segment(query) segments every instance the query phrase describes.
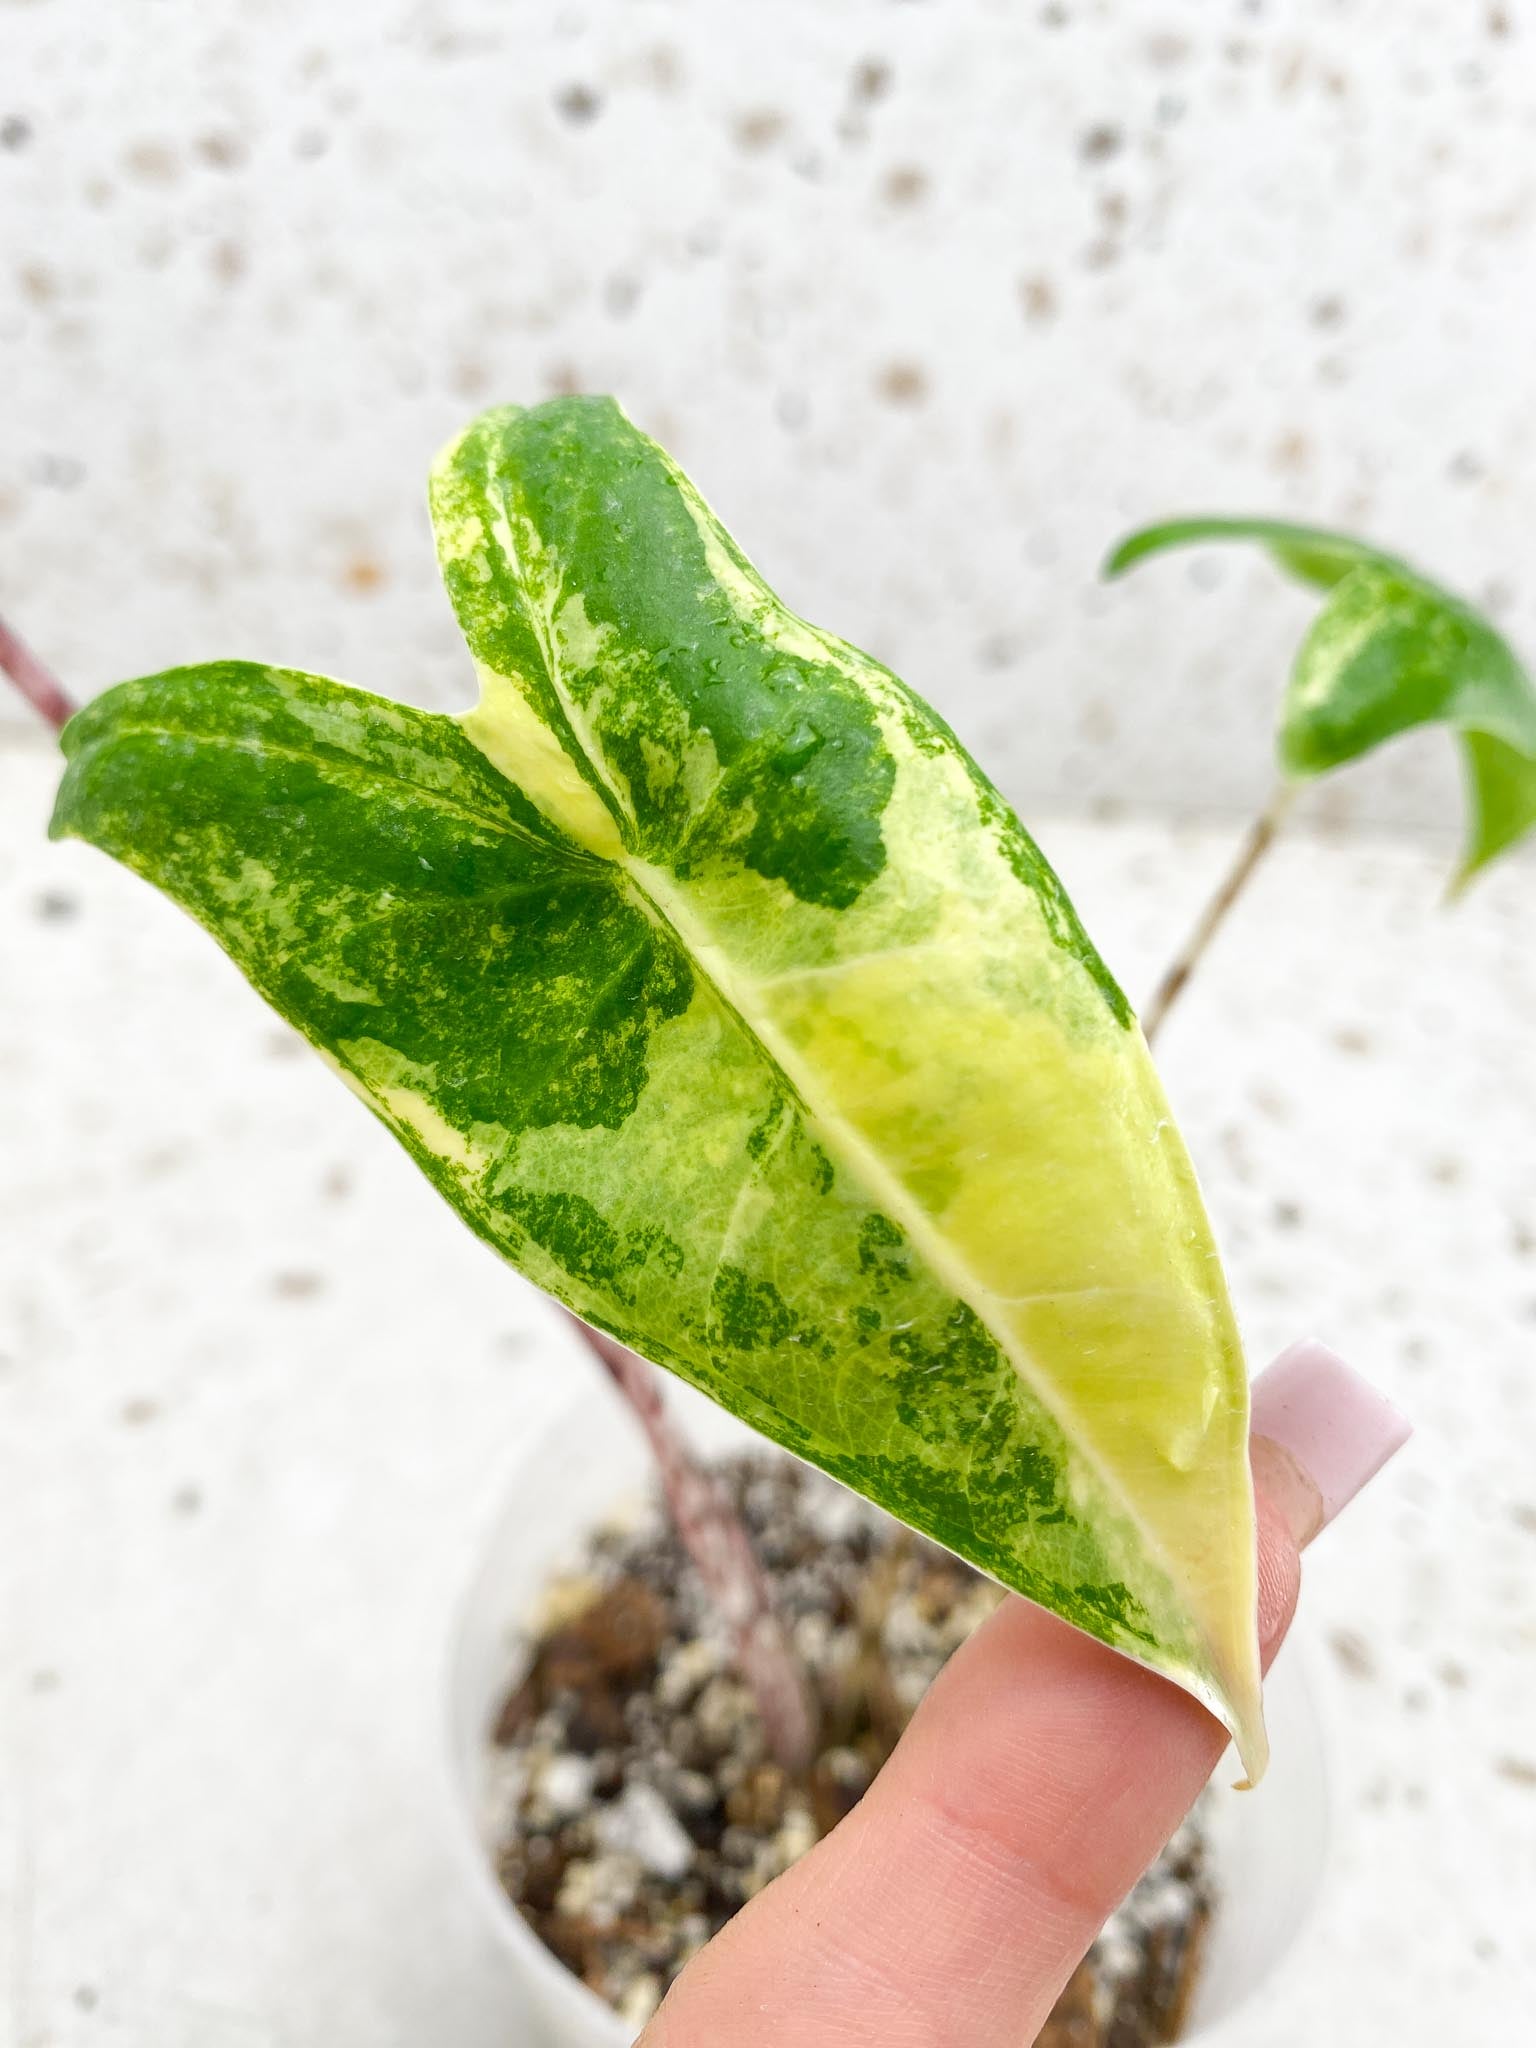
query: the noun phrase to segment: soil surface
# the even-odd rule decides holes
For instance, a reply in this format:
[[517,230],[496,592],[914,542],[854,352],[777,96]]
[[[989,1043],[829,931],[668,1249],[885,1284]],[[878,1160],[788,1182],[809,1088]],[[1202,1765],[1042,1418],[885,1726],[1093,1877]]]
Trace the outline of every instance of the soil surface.
[[[490,1755],[488,1834],[505,1891],[549,1948],[638,2030],[688,1959],[744,1904],[836,1824],[858,1802],[936,1672],[1000,1598],[989,1581],[818,1474],[783,1459],[757,1454],[720,1467],[746,1521],[822,1710],[822,1747],[805,1778],[793,1781],[767,1756],[761,1726],[690,1563],[654,1504],[596,1532],[579,1567],[550,1583],[525,1676],[504,1700]],[[1199,1819],[1187,1823],[1108,1925],[1068,1986],[1040,2039],[1044,2048],[1147,2048],[1179,2038],[1213,1898]]]

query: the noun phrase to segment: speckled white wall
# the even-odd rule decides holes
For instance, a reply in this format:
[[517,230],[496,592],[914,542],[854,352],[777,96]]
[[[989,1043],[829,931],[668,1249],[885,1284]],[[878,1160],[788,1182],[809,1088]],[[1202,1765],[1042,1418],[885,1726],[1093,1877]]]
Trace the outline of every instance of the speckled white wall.
[[[990,0],[615,0],[318,6],[309,0],[0,0],[0,601],[81,689],[202,653],[260,652],[441,705],[465,699],[468,669],[436,587],[420,499],[433,447],[480,402],[609,388],[679,454],[792,603],[876,650],[937,701],[1023,803],[1247,804],[1266,785],[1269,709],[1306,603],[1236,556],[1167,564],[1110,593],[1094,585],[1103,548],[1127,523],[1180,507],[1267,508],[1360,526],[1483,597],[1536,649],[1536,583],[1526,559],[1536,516],[1536,23],[1528,6],[1417,0],[1065,0],[1045,6]],[[1410,824],[1447,815],[1449,751],[1426,739],[1340,785],[1333,807]]]

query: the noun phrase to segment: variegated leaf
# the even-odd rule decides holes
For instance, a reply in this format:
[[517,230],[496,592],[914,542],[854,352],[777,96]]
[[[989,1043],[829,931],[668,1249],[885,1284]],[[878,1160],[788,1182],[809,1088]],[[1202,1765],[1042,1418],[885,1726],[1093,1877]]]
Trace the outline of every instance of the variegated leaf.
[[1032,840],[942,722],[879,664],[797,618],[765,587],[676,467],[606,400],[488,413],[439,462],[432,504],[447,583],[481,675],[480,704],[460,719],[429,715],[295,672],[219,663],[120,686],[75,719],[54,829],[89,837],[162,886],[215,933],[266,997],[332,1060],[471,1225],[537,1283],[785,1444],[1020,1591],[1188,1688],[1234,1728],[1252,1772],[1262,1767],[1246,1382],[1222,1274],[1187,1158],[1128,1006]]

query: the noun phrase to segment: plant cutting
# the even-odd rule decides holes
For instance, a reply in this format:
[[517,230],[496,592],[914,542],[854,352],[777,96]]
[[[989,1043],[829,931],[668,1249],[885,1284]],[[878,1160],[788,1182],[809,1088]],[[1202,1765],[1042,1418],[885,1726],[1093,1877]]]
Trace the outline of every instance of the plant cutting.
[[1251,1776],[1263,1769],[1246,1381],[1235,1325],[1198,1191],[1131,1010],[1038,849],[944,724],[881,665],[792,615],[761,582],[677,468],[606,400],[489,413],[448,450],[433,476],[433,511],[446,580],[482,680],[479,705],[457,719],[423,713],[296,671],[220,661],[118,686],[70,722],[55,830],[88,838],[158,884],[210,929],[269,1000],[329,1059],[478,1233],[593,1327],[681,1375],[761,1432],[980,1569],[1189,1691],[1233,1730]]
[[220,661],[117,686],[71,720],[54,827],[110,850],[189,909],[388,1126],[475,1230],[584,1319],[702,1388],[758,1429],[1009,1585],[1192,1690],[1233,1730],[1251,1774],[1263,1769],[1243,1366],[1233,1315],[1191,1169],[1126,1000],[1032,841],[944,724],[881,665],[795,617],[767,590],[677,468],[606,400],[488,413],[437,464],[431,502],[445,578],[482,682],[479,705],[460,718],[423,713],[299,671]]
[[1274,840],[1302,784],[1345,765],[1417,726],[1439,722],[1452,729],[1462,754],[1468,821],[1452,894],[1536,828],[1536,689],[1518,657],[1485,616],[1399,558],[1345,534],[1284,521],[1251,517],[1193,516],[1146,526],[1123,539],[1108,558],[1105,574],[1115,578],[1145,559],[1181,546],[1239,541],[1261,544],[1282,569],[1327,598],[1298,652],[1283,697],[1277,740],[1282,780],[1242,841],[1233,864],[1143,1012],[1143,1028],[1150,1041]]

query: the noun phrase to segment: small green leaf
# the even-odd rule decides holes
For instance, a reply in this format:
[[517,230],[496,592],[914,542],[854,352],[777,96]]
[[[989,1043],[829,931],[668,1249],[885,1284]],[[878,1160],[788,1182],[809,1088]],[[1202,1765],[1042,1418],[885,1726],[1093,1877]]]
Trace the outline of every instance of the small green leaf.
[[1133,533],[1110,556],[1105,572],[1112,576],[1153,554],[1180,545],[1232,539],[1262,542],[1284,568],[1329,595],[1297,654],[1284,698],[1277,742],[1286,773],[1303,779],[1328,772],[1415,727],[1436,721],[1450,726],[1462,745],[1468,797],[1467,835],[1457,886],[1536,826],[1536,689],[1506,641],[1480,613],[1400,561],[1347,536],[1277,521],[1210,517],[1169,522]]
[[475,1230],[542,1288],[997,1578],[1184,1685],[1234,1728],[1251,1773],[1262,1767],[1245,1374],[1232,1312],[1192,1172],[1134,1019],[1041,853],[945,725],[879,664],[788,612],[749,566],[687,480],[609,401],[567,400],[478,420],[434,470],[433,511],[447,584],[481,676],[480,704],[458,720],[411,710],[306,674],[227,662],[120,685],[72,722],[54,830],[88,837],[156,882],[212,930],[264,995],[324,1052]]

